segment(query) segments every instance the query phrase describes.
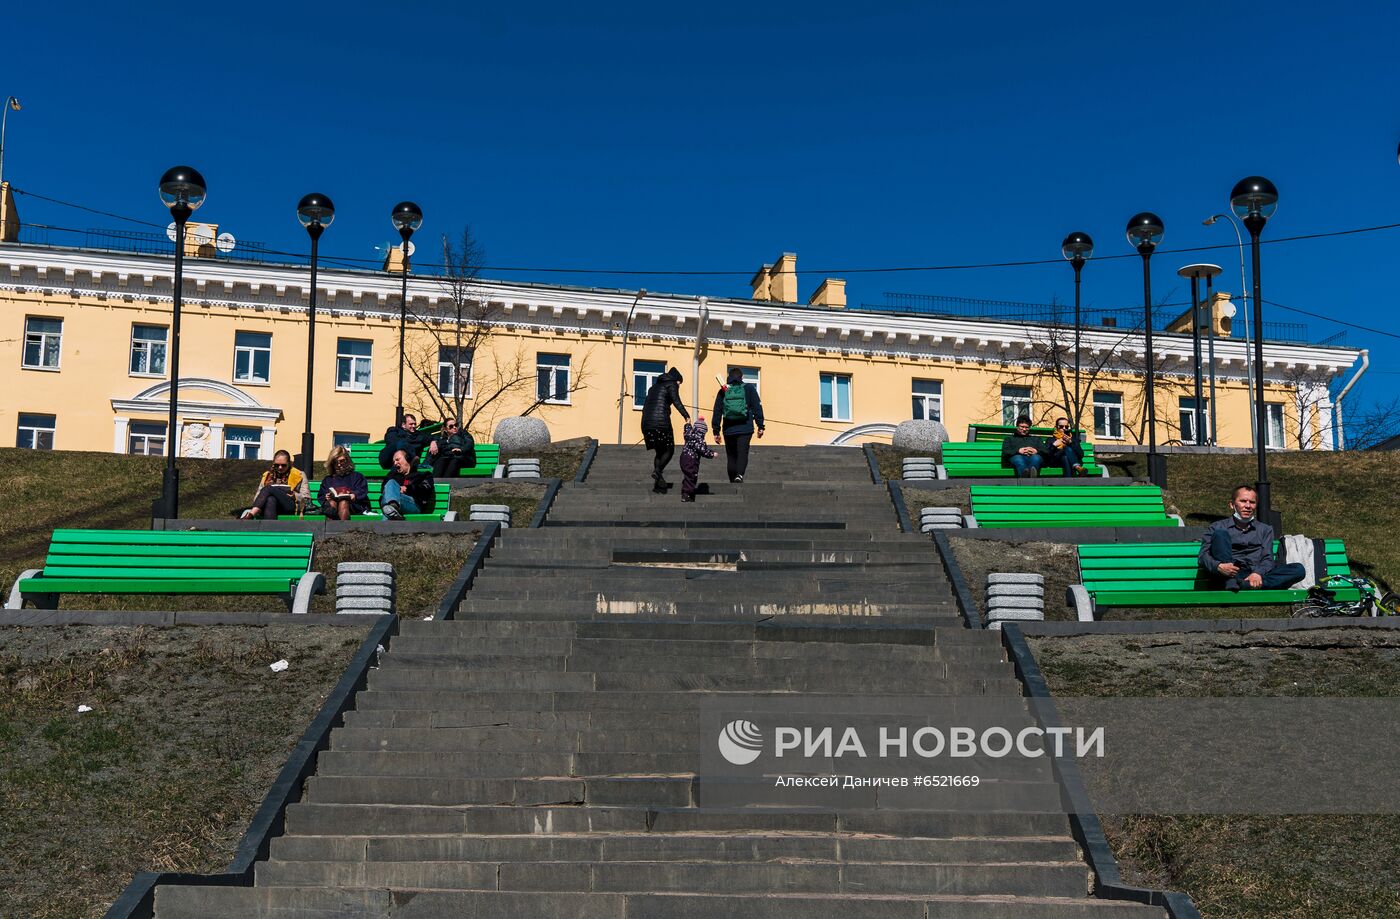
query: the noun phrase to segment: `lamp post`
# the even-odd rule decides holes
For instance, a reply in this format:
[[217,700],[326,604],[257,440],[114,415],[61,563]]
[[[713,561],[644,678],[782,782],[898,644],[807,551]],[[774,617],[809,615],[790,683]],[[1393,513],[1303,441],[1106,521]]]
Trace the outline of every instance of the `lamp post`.
[[1144,291],[1144,311],[1146,367],[1144,381],[1147,404],[1147,424],[1149,443],[1147,460],[1149,480],[1159,487],[1166,487],[1166,466],[1164,458],[1157,452],[1155,398],[1155,363],[1153,345],[1153,326],[1150,279],[1150,257],[1165,235],[1162,219],[1150,212],[1142,212],[1131,218],[1126,228],[1127,238],[1135,247],[1142,258]]
[[1273,525],[1278,532],[1279,522],[1271,507],[1269,483],[1267,479],[1267,418],[1263,374],[1262,313],[1260,270],[1260,236],[1268,220],[1277,210],[1278,194],[1276,187],[1267,178],[1252,176],[1239,181],[1232,190],[1230,200],[1232,210],[1250,233],[1253,283],[1254,366],[1255,410],[1255,444],[1258,461],[1258,480],[1256,487],[1258,498],[1258,518]]
[[324,229],[332,223],[334,218],[334,206],[329,196],[313,193],[303,197],[297,207],[297,219],[307,231],[311,242],[310,281],[310,294],[308,314],[308,341],[305,427],[302,438],[300,464],[304,473],[308,478],[312,477],[314,458],[314,435],[312,429],[315,329],[316,312],[318,241]]
[[[1201,328],[1202,303],[1199,298],[1199,282],[1202,277],[1209,279],[1219,274],[1222,269],[1218,266],[1210,264],[1191,264],[1178,269],[1178,275],[1191,280],[1193,354],[1194,363],[1195,433],[1194,442],[1199,445],[1205,442],[1205,424],[1206,418],[1203,391],[1203,378]],[[1212,382],[1213,380],[1213,346],[1210,358],[1212,365]],[[1213,313],[1209,320],[1213,332]],[[1212,403],[1215,395],[1212,388]]]
[[410,254],[409,241],[414,232],[421,227],[423,216],[420,208],[412,202],[404,201],[396,205],[391,212],[391,222],[401,236],[402,268],[401,309],[399,336],[399,361],[397,399],[395,422],[396,426],[401,426],[404,418],[403,391],[405,352],[404,354],[406,317],[408,264]]
[[617,444],[622,445],[623,427],[623,420],[627,390],[626,378],[627,374],[626,357],[631,323],[637,306],[647,293],[646,288],[640,288],[635,296],[627,315],[623,331],[622,348],[622,363],[619,400]]
[[1255,395],[1253,383],[1252,357],[1250,347],[1251,341],[1248,308],[1248,288],[1246,276],[1243,243],[1239,224],[1233,214],[1216,214],[1204,220],[1203,225],[1213,225],[1220,219],[1227,219],[1236,235],[1239,255],[1240,275],[1240,297],[1245,308],[1243,316],[1243,340],[1245,347],[1246,371],[1246,384],[1249,406],[1249,419],[1252,442],[1255,436]]
[[19,100],[13,96],[7,96],[3,108],[0,112],[0,183],[3,183],[4,147],[6,122],[9,110],[20,111],[22,107]]
[[1093,243],[1089,235],[1082,232],[1073,232],[1066,237],[1062,244],[1062,253],[1064,258],[1070,261],[1074,271],[1075,304],[1074,309],[1074,383],[1073,427],[1076,432],[1081,428],[1082,398],[1080,382],[1081,358],[1081,273],[1086,260],[1092,257]]
[[158,190],[161,201],[169,210],[176,225],[172,315],[169,402],[166,444],[166,461],[162,486],[162,496],[156,507],[159,516],[170,519],[178,517],[178,472],[174,461],[179,442],[177,422],[183,266],[187,219],[205,201],[207,186],[199,171],[187,166],[177,166],[166,171],[159,182]]

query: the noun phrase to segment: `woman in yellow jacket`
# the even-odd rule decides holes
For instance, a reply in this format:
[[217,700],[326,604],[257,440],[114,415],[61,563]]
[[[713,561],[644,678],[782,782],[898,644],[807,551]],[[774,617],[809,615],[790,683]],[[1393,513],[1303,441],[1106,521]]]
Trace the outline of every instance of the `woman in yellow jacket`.
[[271,468],[262,475],[251,507],[243,512],[242,519],[277,519],[280,513],[299,513],[309,502],[309,488],[305,476],[298,470],[293,468],[290,454],[283,449],[275,453]]

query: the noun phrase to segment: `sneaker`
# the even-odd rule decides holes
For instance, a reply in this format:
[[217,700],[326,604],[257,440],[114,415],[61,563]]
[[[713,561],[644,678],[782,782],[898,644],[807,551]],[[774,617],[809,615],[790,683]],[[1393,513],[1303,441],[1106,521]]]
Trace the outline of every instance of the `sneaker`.
[[403,514],[397,502],[390,502],[382,506],[381,511],[382,515],[385,520],[392,520],[401,521],[405,519]]
[[1075,475],[1081,477],[1086,475],[1086,471],[1082,465],[1074,465],[1073,470]]
[[734,483],[744,483],[744,476],[741,474],[734,477],[732,481]]
[[693,496],[688,496],[682,495],[681,501],[687,503],[694,503],[695,499]]

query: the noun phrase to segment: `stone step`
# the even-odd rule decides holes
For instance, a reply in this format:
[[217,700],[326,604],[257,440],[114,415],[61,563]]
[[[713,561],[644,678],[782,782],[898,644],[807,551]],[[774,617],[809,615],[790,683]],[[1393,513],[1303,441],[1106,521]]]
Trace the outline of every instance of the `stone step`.
[[953,654],[958,662],[1004,660],[1004,652],[998,644],[939,643],[901,644],[868,642],[853,644],[824,641],[711,640],[590,638],[484,638],[441,633],[434,635],[401,635],[392,642],[391,660],[403,653],[437,653],[458,655],[464,662],[477,655],[525,655],[605,657],[642,655],[659,664],[664,659],[696,661],[744,659],[796,659],[822,661],[921,661]]
[[1029,862],[1081,862],[1078,845],[1069,837],[1015,837],[903,839],[829,835],[616,833],[608,834],[489,836],[283,836],[272,839],[271,857],[283,861],[363,862],[518,861],[534,858],[552,862],[661,861],[722,861],[734,863],[803,860],[830,862],[943,862],[993,864]]
[[509,638],[566,637],[617,640],[727,641],[748,640],[799,643],[953,644],[975,646],[1001,646],[1000,636],[981,630],[968,629],[960,623],[950,626],[888,623],[872,620],[855,623],[826,621],[808,624],[768,621],[761,623],[722,622],[680,622],[668,619],[619,619],[608,621],[525,621],[484,617],[473,619],[421,621],[404,619],[400,625],[402,636]]
[[905,894],[999,894],[1074,897],[1088,892],[1087,868],[1081,861],[1015,864],[814,862],[771,864],[671,861],[580,862],[576,861],[477,862],[457,861],[269,861],[257,863],[254,882],[260,886],[382,887],[418,890],[500,890],[623,893],[700,893],[722,890],[731,895],[782,893],[864,894],[871,890]]
[[286,834],[306,836],[381,835],[507,835],[577,833],[705,833],[860,834],[915,838],[1061,836],[1069,834],[1068,820],[1063,814],[957,813],[903,810],[805,811],[604,806],[522,807],[486,805],[442,806],[375,804],[325,804],[302,802],[287,806]]
[[530,619],[574,619],[595,617],[614,620],[666,618],[676,621],[764,620],[780,616],[801,621],[805,618],[844,622],[874,618],[884,618],[949,625],[960,616],[952,599],[935,597],[916,602],[848,602],[837,598],[829,601],[753,602],[722,602],[719,596],[707,600],[684,598],[674,602],[586,596],[566,601],[510,598],[474,597],[470,591],[460,605],[459,618],[480,615],[492,618]]
[[[473,654],[445,649],[433,651],[412,652],[396,649],[382,666],[485,671],[499,670],[514,671],[533,670],[562,673],[611,673],[632,672],[703,673],[713,675],[745,674],[783,676],[802,673],[814,668],[825,670],[830,668],[829,662],[800,658],[737,656],[712,656],[690,657],[678,655],[653,656],[640,653],[532,655],[528,654]],[[918,659],[903,659],[894,666],[907,667],[932,666],[943,661],[942,657],[931,652]],[[881,666],[874,657],[865,660],[842,658],[842,666]],[[959,657],[956,662],[962,664],[970,663]]]
[[292,916],[331,919],[391,919],[428,919],[519,919],[523,917],[568,917],[572,919],[698,919],[717,916],[726,919],[810,919],[815,915],[830,915],[848,919],[1164,919],[1162,908],[1076,897],[1072,898],[933,895],[915,896],[757,894],[752,896],[719,894],[631,894],[489,891],[425,891],[399,892],[383,889],[355,888],[344,890],[308,887],[211,887],[163,885],[156,889],[156,919],[281,919]]

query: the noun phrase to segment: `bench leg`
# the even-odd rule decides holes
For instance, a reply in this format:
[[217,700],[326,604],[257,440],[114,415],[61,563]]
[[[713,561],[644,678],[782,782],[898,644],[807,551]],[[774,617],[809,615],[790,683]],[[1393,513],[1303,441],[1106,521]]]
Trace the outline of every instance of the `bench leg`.
[[1095,621],[1093,599],[1082,584],[1075,584],[1068,587],[1066,597],[1066,604],[1076,611],[1078,621],[1085,622]]
[[458,518],[457,512],[454,510],[445,511],[443,518],[444,522],[455,522]]
[[946,480],[948,476],[945,465],[940,464],[936,464],[935,469],[937,479],[942,480]]
[[324,576],[318,572],[309,572],[298,581],[293,594],[286,598],[291,614],[308,614],[313,595],[326,593],[326,582]]
[[1172,514],[1168,514],[1167,518],[1176,520],[1176,522],[1178,527],[1184,527],[1184,519],[1180,515]]
[[973,514],[963,515],[963,524],[965,528],[979,528],[979,523]]
[[[5,604],[6,609],[19,610],[23,608],[27,597],[20,592],[19,585],[23,581],[36,576],[42,573],[42,569],[26,569],[19,574],[14,583]],[[57,609],[57,594],[34,594],[27,598],[39,609]]]

